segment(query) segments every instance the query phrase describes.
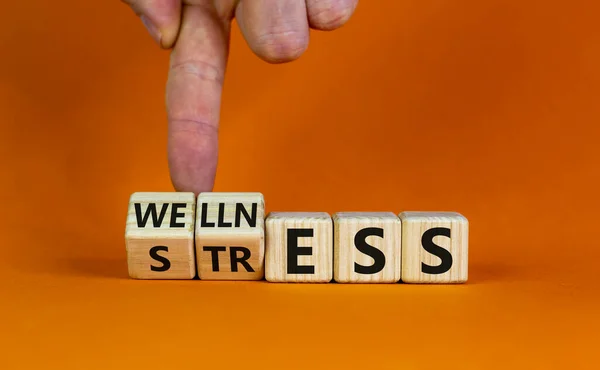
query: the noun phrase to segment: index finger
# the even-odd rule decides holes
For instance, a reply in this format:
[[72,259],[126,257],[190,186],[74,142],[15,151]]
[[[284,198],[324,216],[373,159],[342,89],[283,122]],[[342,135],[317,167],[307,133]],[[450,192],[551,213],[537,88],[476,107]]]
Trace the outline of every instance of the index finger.
[[167,89],[166,101],[169,124],[168,146],[169,164],[173,185],[177,191],[191,191],[195,193],[212,190],[215,178],[218,154],[218,131],[222,90],[228,52],[230,29],[230,21],[220,17],[212,4],[204,5],[185,5],[182,11],[182,21],[180,33],[172,54]]

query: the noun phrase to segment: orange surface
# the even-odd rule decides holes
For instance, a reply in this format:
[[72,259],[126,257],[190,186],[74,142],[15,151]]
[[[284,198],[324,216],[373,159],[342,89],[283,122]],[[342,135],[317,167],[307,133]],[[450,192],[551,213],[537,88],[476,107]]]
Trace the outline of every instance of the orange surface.
[[124,229],[128,197],[134,191],[171,191],[166,156],[166,119],[163,105],[168,53],[157,48],[133,14],[117,1],[53,1],[31,0],[4,3],[0,39],[0,129],[2,257],[0,261],[1,369],[201,369],[225,367],[299,369],[319,368],[438,369],[528,368],[541,369],[597,368],[600,320],[598,217],[600,180],[600,34],[598,1],[442,0],[363,0],[348,27],[333,33],[313,33],[311,46],[300,62],[272,67],[252,55],[236,28],[225,89],[221,129],[221,153],[215,191],[263,191],[268,210],[350,211],[455,210],[471,220],[470,283],[462,286],[417,286],[283,285],[260,282],[136,281],[127,278]]

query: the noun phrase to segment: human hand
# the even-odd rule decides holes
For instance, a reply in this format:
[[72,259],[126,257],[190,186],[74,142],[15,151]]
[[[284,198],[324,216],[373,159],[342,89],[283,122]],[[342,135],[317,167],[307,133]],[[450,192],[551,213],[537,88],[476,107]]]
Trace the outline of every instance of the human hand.
[[227,61],[231,22],[235,18],[250,48],[265,61],[272,63],[288,62],[299,58],[308,46],[310,28],[321,30],[332,30],[340,27],[350,18],[359,0],[121,0],[131,6],[140,17],[154,39],[165,49],[173,48],[166,91],[166,101],[169,125],[168,135],[168,156],[172,182],[176,190],[199,192],[212,191],[216,171],[218,152],[218,130],[222,89]]

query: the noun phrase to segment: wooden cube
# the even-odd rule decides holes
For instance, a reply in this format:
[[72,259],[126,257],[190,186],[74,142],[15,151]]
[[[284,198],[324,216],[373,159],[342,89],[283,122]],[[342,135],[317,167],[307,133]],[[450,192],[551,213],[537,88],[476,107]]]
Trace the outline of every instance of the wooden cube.
[[334,226],[334,280],[341,283],[396,283],[400,280],[401,272],[401,221],[394,213],[378,212],[342,212],[334,214],[333,218]]
[[468,220],[459,213],[449,212],[403,212],[399,216],[402,221],[402,281],[408,283],[462,283],[468,280],[468,233],[469,229]]
[[142,279],[194,279],[196,272],[194,253],[194,231],[195,197],[193,193],[135,193],[130,197],[125,236],[129,275],[133,278]]
[[300,282],[325,283],[331,281],[333,269],[332,259],[333,255],[333,223],[329,214],[322,212],[318,213],[302,212],[273,212],[266,219],[266,279],[270,282]]
[[199,278],[203,280],[261,280],[264,276],[264,252],[265,248],[264,211],[264,196],[259,193],[215,193],[202,193],[198,196],[196,220],[196,252]]

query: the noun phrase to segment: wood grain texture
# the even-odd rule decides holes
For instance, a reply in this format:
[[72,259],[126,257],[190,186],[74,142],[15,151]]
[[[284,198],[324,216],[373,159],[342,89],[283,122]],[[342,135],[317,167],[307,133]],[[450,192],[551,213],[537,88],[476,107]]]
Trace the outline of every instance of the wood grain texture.
[[[322,212],[313,213],[309,212],[273,212],[266,218],[266,242],[265,277],[268,282],[301,282],[326,283],[332,281],[333,269],[333,223],[329,214]],[[297,256],[297,266],[314,266],[314,273],[291,273],[288,264],[288,235],[290,229],[303,229],[312,231],[312,237],[297,237],[297,245],[304,252],[308,252],[311,254]]]
[[[264,198],[261,193],[215,193],[201,193],[197,198],[196,231],[195,236],[198,273],[201,280],[260,280],[264,277],[265,237],[264,217],[265,213]],[[240,206],[245,210],[246,214],[242,213]],[[220,247],[219,252],[213,247]],[[214,259],[215,253],[218,261]],[[256,210],[254,215],[253,206]]]
[[[191,279],[195,277],[196,273],[194,254],[194,231],[195,197],[193,193],[134,193],[130,198],[125,235],[129,276],[138,279]],[[160,259],[152,258],[150,252],[153,247],[161,247],[156,253],[160,258],[166,258],[170,266],[164,271],[159,271],[162,266],[163,270],[167,265]],[[176,214],[173,214],[173,204],[180,204],[184,206],[176,208]],[[138,223],[139,217],[146,218],[144,226]],[[136,215],[136,203],[139,207]],[[151,207],[156,207],[154,213]]]
[[[402,281],[408,283],[465,283],[468,279],[468,242],[469,224],[467,219],[459,213],[451,212],[403,212],[399,216],[402,221]],[[424,272],[423,264],[430,266],[441,266],[442,259],[426,250],[423,245],[424,233],[435,228],[444,228],[450,230],[450,237],[441,235],[435,236],[432,240],[434,244],[450,252],[452,263],[450,267],[446,272],[433,274]]]
[[[401,221],[393,212],[341,212],[333,215],[334,231],[334,280],[341,283],[395,283],[399,281],[401,276]],[[372,234],[364,238],[358,237],[370,246],[379,250],[383,254],[377,256],[377,261],[371,256],[360,251],[357,247],[355,238],[360,231],[369,228],[381,229],[383,237]],[[360,273],[356,271],[355,264],[365,267],[369,267],[373,270],[380,270],[373,273]]]

